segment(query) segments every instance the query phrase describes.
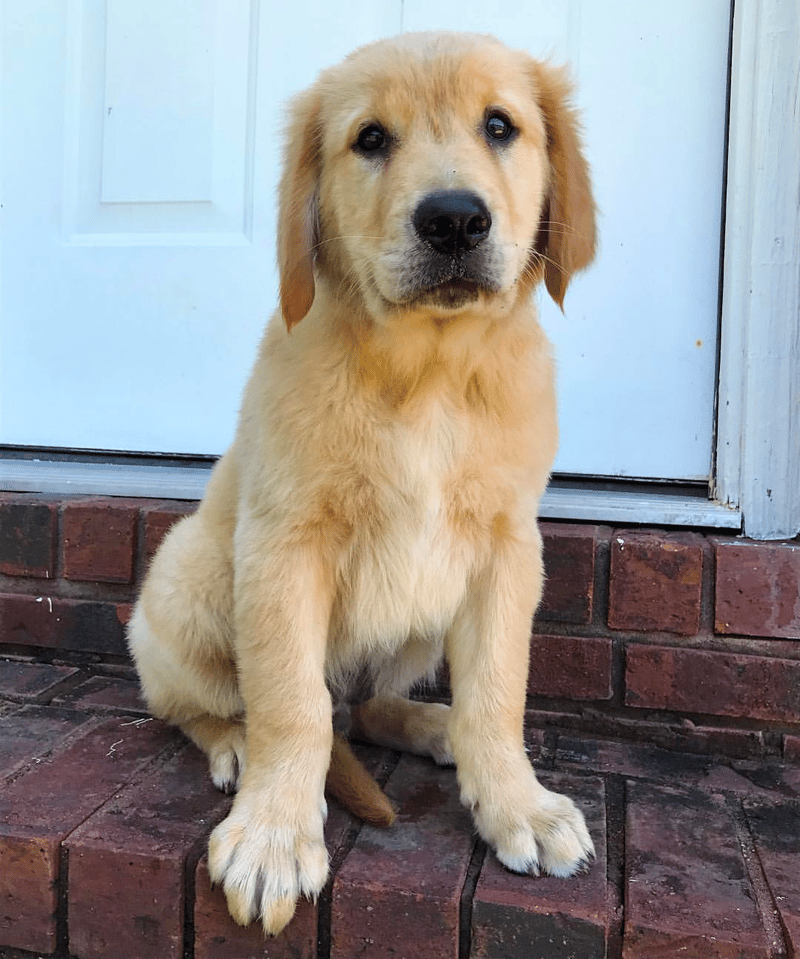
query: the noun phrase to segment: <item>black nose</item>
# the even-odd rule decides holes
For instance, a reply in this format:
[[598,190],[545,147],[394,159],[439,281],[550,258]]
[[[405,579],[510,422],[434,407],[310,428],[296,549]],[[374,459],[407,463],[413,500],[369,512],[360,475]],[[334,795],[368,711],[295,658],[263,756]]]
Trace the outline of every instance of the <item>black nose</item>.
[[488,236],[491,226],[491,215],[486,205],[480,197],[469,191],[454,190],[433,193],[422,200],[414,214],[413,223],[417,234],[438,252],[448,255],[459,255],[474,249]]

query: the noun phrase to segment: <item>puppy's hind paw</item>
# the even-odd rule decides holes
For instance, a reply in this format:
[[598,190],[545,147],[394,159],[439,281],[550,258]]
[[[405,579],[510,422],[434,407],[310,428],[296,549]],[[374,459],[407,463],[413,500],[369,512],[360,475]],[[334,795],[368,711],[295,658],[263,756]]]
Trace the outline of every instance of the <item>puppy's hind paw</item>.
[[245,740],[245,724],[241,719],[216,717],[211,715],[205,715],[179,724],[181,730],[197,745],[205,752],[208,758],[210,776],[214,785],[224,793],[230,794],[235,792],[244,773],[246,755]]
[[245,747],[245,725],[240,722],[233,722],[227,732],[219,738],[209,750],[208,754],[210,775],[213,783],[218,789],[227,794],[235,793],[244,772],[246,752]]

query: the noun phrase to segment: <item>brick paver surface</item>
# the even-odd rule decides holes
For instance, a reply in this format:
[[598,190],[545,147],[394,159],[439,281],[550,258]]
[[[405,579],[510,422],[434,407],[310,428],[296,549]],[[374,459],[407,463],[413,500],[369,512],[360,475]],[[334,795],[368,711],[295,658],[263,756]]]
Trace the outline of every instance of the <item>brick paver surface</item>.
[[604,783],[600,778],[548,773],[539,777],[548,788],[568,793],[583,811],[595,844],[596,859],[590,868],[570,881],[549,877],[525,880],[503,868],[491,853],[486,856],[475,891],[472,916],[472,956],[481,959],[564,959],[571,956],[599,959],[605,958],[610,919],[606,890],[608,865]]
[[64,881],[61,858],[63,844],[82,822],[117,793],[168,745],[171,733],[154,721],[142,727],[128,725],[129,721],[120,716],[89,724],[86,731],[62,750],[36,757],[31,766],[0,791],[0,932],[2,944],[51,953],[56,947],[59,887]]
[[502,868],[476,835],[460,803],[455,773],[419,758],[375,750],[364,753],[398,809],[397,823],[386,831],[363,826],[332,803],[326,830],[332,877],[317,903],[302,902],[284,934],[266,941],[257,925],[242,930],[229,919],[221,891],[210,887],[204,856],[206,837],[230,802],[208,784],[203,757],[175,731],[143,716],[134,684],[125,672],[10,662],[0,669],[0,958],[37,955],[68,959],[296,957],[315,959],[392,956],[396,959],[563,959],[681,957],[688,959],[789,959],[800,955],[800,768],[774,759],[732,758],[678,752],[623,740],[579,735],[550,721],[544,730],[535,727],[540,715],[531,713],[528,739],[543,783],[571,795],[586,814],[598,855],[588,872],[570,879],[513,875]]
[[375,957],[403,955],[411,959],[458,956],[460,898],[475,843],[470,818],[459,802],[454,770],[437,768],[432,762],[404,754],[390,778],[386,790],[398,810],[397,824],[389,830],[364,826],[334,881],[331,925],[332,959],[349,959],[354,956]]
[[737,956],[743,959],[767,959],[768,950],[734,820],[724,798],[693,791],[633,782],[628,791],[626,831],[626,876],[625,959],[649,959],[663,952],[669,944],[679,942],[686,953],[710,958]]
[[[203,755],[189,744],[172,757],[144,775],[98,809],[66,839],[69,867],[68,922],[71,948],[84,959],[100,959],[113,955],[115,959],[181,959],[184,951],[185,874],[197,859],[208,831],[223,815],[229,802],[209,781]],[[117,893],[120,888],[127,890],[124,898]]]

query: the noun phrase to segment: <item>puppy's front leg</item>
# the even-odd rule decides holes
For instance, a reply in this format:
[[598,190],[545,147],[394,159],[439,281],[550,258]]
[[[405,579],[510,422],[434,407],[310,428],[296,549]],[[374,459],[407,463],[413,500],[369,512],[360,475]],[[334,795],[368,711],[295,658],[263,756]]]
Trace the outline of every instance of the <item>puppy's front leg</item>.
[[245,705],[247,763],[230,815],[212,833],[209,844],[209,871],[213,882],[222,884],[232,917],[243,926],[260,915],[266,934],[276,935],[291,919],[298,896],[316,897],[326,882],[328,865],[322,830],[325,816],[324,786],[332,742],[331,702],[324,678],[325,648],[332,596],[331,576],[327,576],[320,549],[306,546],[266,548],[255,531],[238,536],[235,590],[237,661],[240,689]]
[[560,877],[573,874],[595,854],[583,816],[570,799],[545,789],[537,780],[523,747],[523,721],[528,667],[531,615],[541,592],[542,578],[538,533],[533,542],[521,543],[510,536],[498,545],[489,567],[475,579],[470,595],[446,640],[453,696],[449,730],[463,801],[471,809],[479,833],[495,849],[501,862],[512,871],[537,874],[541,870]]

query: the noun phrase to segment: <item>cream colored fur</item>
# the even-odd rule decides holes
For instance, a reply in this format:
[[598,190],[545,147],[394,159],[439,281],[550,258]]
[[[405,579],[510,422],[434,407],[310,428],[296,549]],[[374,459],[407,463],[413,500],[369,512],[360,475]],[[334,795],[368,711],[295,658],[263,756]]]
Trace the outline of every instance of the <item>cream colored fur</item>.
[[[291,918],[298,895],[317,896],[327,879],[323,793],[332,744],[332,698],[368,665],[376,699],[353,708],[353,730],[376,741],[456,763],[462,795],[481,834],[511,870],[570,875],[594,853],[582,816],[571,801],[539,786],[522,742],[531,617],[539,601],[543,580],[536,512],[555,454],[557,437],[552,358],[530,294],[541,279],[560,304],[572,273],[588,265],[594,253],[594,207],[566,82],[560,73],[485,36],[413,34],[360,49],[292,103],[278,234],[282,306],[269,323],[244,396],[235,440],[215,469],[199,511],[173,528],[155,557],[130,625],[130,646],[152,712],[180,726],[208,755],[212,779],[223,789],[239,788],[231,812],[210,836],[209,867],[238,923],[260,918],[267,933],[276,934]],[[420,286],[430,252],[412,226],[415,209],[431,193],[456,190],[478,195],[491,212],[491,228],[480,251],[482,268],[493,284],[447,296]],[[444,652],[450,665],[453,708],[413,703],[403,697],[414,682],[431,675]],[[358,147],[360,131],[376,123],[387,133],[386,150],[377,157]],[[515,135],[498,144],[487,134],[486,117],[498,109],[514,123]]]

